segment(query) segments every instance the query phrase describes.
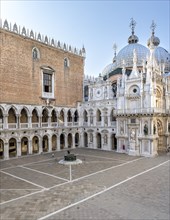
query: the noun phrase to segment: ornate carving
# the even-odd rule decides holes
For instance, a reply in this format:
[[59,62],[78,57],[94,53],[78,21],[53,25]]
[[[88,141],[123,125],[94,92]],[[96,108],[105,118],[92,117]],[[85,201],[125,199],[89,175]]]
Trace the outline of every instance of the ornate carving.
[[54,39],[51,40],[51,45],[54,46],[55,46]]
[[34,34],[32,30],[30,32],[30,38],[33,38],[34,40]]
[[13,26],[13,31],[17,33],[18,33],[18,28],[16,24],[16,22]]
[[4,23],[3,28],[9,30],[9,26],[7,20],[5,20]]
[[46,35],[45,38],[44,43],[48,44],[48,37]]
[[41,41],[41,34],[39,32],[37,40]]
[[22,29],[22,30],[21,34],[26,36],[26,30],[24,26]]

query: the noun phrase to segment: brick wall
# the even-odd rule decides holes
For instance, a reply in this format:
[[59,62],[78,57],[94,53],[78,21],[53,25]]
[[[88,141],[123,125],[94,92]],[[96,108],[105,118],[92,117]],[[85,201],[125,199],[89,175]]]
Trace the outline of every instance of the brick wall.
[[[84,58],[75,54],[69,53],[64,51],[34,40],[2,29],[0,31],[0,99],[0,103],[32,104],[41,105],[45,103],[45,101],[42,97],[42,73],[41,66],[48,66],[55,70],[54,77],[54,95],[55,100],[52,101],[52,104],[58,106],[76,106],[76,102],[82,100],[82,89],[84,69]],[[32,51],[33,47],[39,48],[40,54],[40,59],[35,61],[32,57]],[[69,69],[64,70],[64,59],[66,56],[69,59],[70,65]]]

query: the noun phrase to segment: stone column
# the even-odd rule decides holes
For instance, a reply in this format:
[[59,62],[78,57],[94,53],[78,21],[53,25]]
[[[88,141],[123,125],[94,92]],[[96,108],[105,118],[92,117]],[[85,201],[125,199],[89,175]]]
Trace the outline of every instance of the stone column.
[[112,150],[112,134],[110,133],[108,133],[108,150]]
[[52,152],[52,142],[51,138],[52,140],[51,134],[48,139],[48,151],[51,152]]
[[61,134],[57,135],[57,151],[60,151],[60,135]]
[[40,116],[39,119],[39,127],[42,127],[42,116]]
[[96,143],[97,143],[96,140],[97,142],[96,137],[96,132],[94,132],[93,135],[93,148],[96,149],[97,148]]
[[32,128],[32,116],[28,116],[28,128]]
[[39,154],[41,154],[43,152],[42,147],[42,137],[40,137],[39,140]]
[[9,159],[9,143],[5,141],[4,144],[4,157],[5,161],[7,159]]
[[8,127],[8,115],[6,114],[4,114],[3,128],[3,129],[7,129]]
[[101,127],[102,127],[106,126],[104,124],[104,117],[105,117],[102,113],[101,118]]
[[48,127],[51,127],[51,114],[48,118]]
[[30,140],[32,139],[28,140],[28,153],[30,154],[34,153],[32,151],[32,140]]
[[21,156],[21,141],[17,141],[17,156]]
[[68,146],[68,135],[66,134],[64,134],[65,138],[65,143],[64,148],[66,148],[67,150]]
[[67,120],[68,122],[67,118],[67,114],[68,113],[64,112],[64,126],[67,127],[67,122],[68,124]]
[[75,146],[75,134],[73,132],[72,137],[72,147],[74,150]]
[[18,115],[20,114],[16,115],[17,123],[17,128],[21,129],[20,128],[20,115]]
[[79,147],[84,147],[84,132],[81,132],[79,135]]

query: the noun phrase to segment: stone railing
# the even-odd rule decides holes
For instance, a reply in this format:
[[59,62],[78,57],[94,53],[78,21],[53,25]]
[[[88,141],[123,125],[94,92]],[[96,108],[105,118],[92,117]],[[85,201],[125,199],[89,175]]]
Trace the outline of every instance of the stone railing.
[[128,109],[119,109],[115,110],[115,114],[152,114],[157,113],[166,114],[170,113],[170,110],[168,110],[161,108],[157,108],[151,107],[153,108],[144,108]]

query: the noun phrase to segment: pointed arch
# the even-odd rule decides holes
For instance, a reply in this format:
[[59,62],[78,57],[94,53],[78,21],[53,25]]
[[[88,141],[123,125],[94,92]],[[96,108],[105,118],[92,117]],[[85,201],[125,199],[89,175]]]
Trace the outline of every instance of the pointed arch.
[[101,122],[101,111],[98,109],[97,108],[96,114],[96,118],[97,122]]
[[37,136],[33,136],[32,141],[32,153],[34,154],[39,152],[39,137]]
[[17,142],[15,138],[11,138],[10,140],[9,138],[9,157],[11,158],[12,157],[16,157],[17,155]]
[[24,136],[23,138],[22,136],[21,143],[21,155],[27,155],[28,154],[29,144],[28,145],[29,141],[28,143],[28,138]]

